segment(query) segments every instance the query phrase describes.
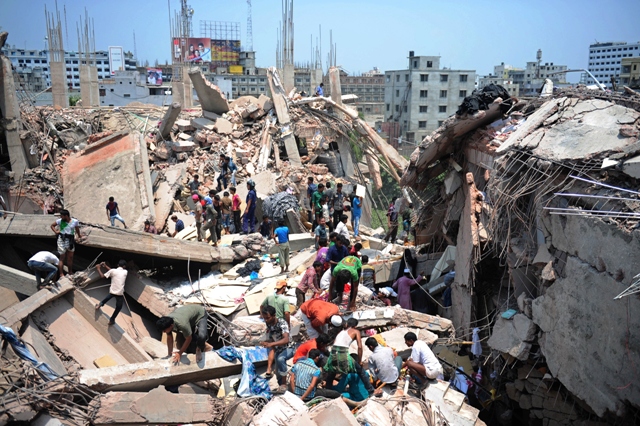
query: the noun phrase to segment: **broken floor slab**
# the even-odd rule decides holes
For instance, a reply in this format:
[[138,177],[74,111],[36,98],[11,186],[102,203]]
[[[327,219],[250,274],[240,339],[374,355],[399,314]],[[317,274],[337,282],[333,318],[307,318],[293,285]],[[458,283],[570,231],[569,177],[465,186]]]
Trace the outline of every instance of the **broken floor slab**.
[[492,334],[487,343],[492,348],[501,352],[506,353],[518,359],[523,360],[527,359],[532,345],[531,343],[535,337],[535,324],[523,314],[517,314],[511,319],[506,319],[499,316],[494,326]]
[[59,286],[49,289],[45,288],[37,292],[33,295],[19,303],[15,304],[0,312],[0,316],[2,317],[4,324],[10,327],[21,321],[38,309],[50,302],[63,296],[74,289],[72,282],[65,277],[58,281]]
[[91,423],[97,426],[118,425],[134,425],[138,424],[151,425],[161,425],[207,423],[221,416],[220,407],[210,395],[176,394],[169,392],[160,386],[147,393],[139,392],[108,392],[93,403],[97,410],[95,417]]
[[250,424],[252,426],[272,426],[275,424],[289,424],[288,422],[293,418],[300,413],[305,413],[309,410],[304,403],[299,397],[292,393],[287,391],[284,395],[273,398],[262,410],[258,415],[254,416]]
[[[20,293],[29,296],[33,295],[37,290],[35,276],[7,266],[0,264],[0,286]],[[44,275],[42,279],[44,282]]]
[[229,104],[223,92],[215,85],[207,80],[206,79],[199,69],[192,69],[188,73],[203,110],[209,111],[219,115],[229,111]]

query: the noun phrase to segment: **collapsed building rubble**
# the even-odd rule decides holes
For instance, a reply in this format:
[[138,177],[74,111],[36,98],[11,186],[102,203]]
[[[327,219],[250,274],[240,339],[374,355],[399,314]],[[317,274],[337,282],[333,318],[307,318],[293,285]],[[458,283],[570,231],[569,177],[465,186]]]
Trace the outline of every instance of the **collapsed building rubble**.
[[452,319],[459,338],[470,338],[474,327],[482,331],[492,352],[483,353],[496,376],[497,392],[503,392],[504,416],[519,424],[580,424],[595,420],[610,424],[636,424],[640,407],[640,391],[635,364],[640,346],[633,330],[638,329],[638,299],[626,290],[635,288],[640,256],[638,227],[639,209],[636,164],[640,148],[640,96],[631,93],[617,94],[581,89],[556,90],[551,97],[517,101],[496,91],[488,101],[474,102],[481,108],[469,109],[471,99],[416,149],[402,181],[419,205],[416,242],[434,247],[456,246],[455,279],[452,285]]

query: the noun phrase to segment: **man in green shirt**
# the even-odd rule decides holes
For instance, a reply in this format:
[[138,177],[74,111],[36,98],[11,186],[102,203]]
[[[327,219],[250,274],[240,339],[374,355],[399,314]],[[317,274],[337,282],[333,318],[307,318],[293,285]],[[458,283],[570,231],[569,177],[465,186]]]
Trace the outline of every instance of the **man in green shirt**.
[[332,279],[330,284],[329,293],[330,297],[334,297],[334,291],[337,293],[335,298],[332,302],[341,305],[345,284],[350,282],[351,288],[348,309],[351,310],[355,310],[355,302],[357,295],[360,276],[362,269],[362,262],[357,256],[347,256],[340,261],[335,267],[332,273]]
[[276,284],[276,290],[275,294],[270,295],[265,298],[261,305],[261,312],[263,307],[268,305],[274,307],[276,311],[276,319],[284,319],[290,328],[290,306],[289,301],[285,294],[288,288],[288,284],[286,280],[279,280]]
[[323,215],[322,203],[322,199],[324,195],[324,184],[320,183],[317,188],[317,191],[313,193],[311,201],[312,201],[312,206],[315,213],[315,221],[313,225],[313,229],[315,229],[315,225],[319,222],[319,218]]
[[[181,355],[186,352],[192,345],[195,336],[195,345],[196,361],[199,362],[202,358],[202,352],[206,350],[210,350],[211,346],[207,344],[208,333],[207,332],[207,314],[205,308],[201,305],[185,305],[178,308],[167,316],[161,317],[156,323],[157,328],[161,331],[167,334],[167,340],[168,356],[172,357],[172,361],[176,364],[179,363]],[[176,345],[179,349],[173,354],[174,345],[173,332],[176,332]]]

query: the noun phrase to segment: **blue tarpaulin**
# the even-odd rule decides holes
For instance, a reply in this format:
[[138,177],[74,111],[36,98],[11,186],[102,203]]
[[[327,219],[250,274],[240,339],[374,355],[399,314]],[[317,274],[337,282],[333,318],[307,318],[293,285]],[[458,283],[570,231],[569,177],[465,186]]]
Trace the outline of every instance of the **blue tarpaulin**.
[[0,335],[11,345],[13,350],[20,358],[30,362],[35,367],[42,372],[43,377],[48,381],[53,380],[59,377],[46,363],[39,362],[27,348],[25,344],[21,341],[18,338],[13,330],[4,326],[0,325]]

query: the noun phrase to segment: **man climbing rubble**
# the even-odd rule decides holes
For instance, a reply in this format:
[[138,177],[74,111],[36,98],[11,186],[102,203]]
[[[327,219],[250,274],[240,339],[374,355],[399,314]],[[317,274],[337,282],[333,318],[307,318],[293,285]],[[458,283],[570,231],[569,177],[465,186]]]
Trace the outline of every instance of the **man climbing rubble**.
[[67,209],[60,210],[60,219],[57,219],[51,226],[52,231],[57,235],[57,245],[60,256],[59,268],[60,278],[64,277],[64,266],[67,266],[69,275],[73,275],[73,255],[75,251],[75,243],[80,241],[80,225],[78,220],[71,217],[70,213]]
[[[115,319],[123,307],[124,297],[125,283],[128,273],[125,260],[120,260],[116,269],[111,269],[104,261],[96,266],[101,278],[107,278],[111,279],[111,284],[109,289],[109,293],[100,303],[96,304],[95,309],[98,310],[114,297],[116,298],[116,307],[113,314],[110,319],[108,325],[110,326],[115,324]],[[106,268],[106,272],[103,272],[102,268]]]
[[[36,278],[37,290],[39,290],[48,285],[55,276],[58,271],[59,259],[54,254],[47,251],[40,251],[31,257],[27,263],[28,267],[33,271]],[[43,284],[41,272],[47,274]]]
[[[178,308],[167,316],[161,317],[156,323],[158,330],[167,334],[167,342],[168,356],[172,358],[173,363],[178,364],[182,354],[188,351],[192,353],[195,345],[196,361],[199,362],[202,360],[202,352],[213,349],[207,342],[207,314],[205,308],[201,305],[186,305]],[[176,331],[176,342],[177,350],[174,351],[174,343],[173,332]]]
[[271,306],[266,306],[262,308],[263,318],[267,326],[266,340],[260,344],[269,350],[267,371],[265,377],[270,378],[273,374],[272,369],[275,360],[276,368],[276,374],[281,393],[286,390],[286,380],[287,366],[286,361],[294,356],[295,348],[290,339],[290,330],[288,324],[282,319],[276,318],[276,309]]
[[336,265],[332,273],[332,279],[329,290],[329,295],[333,303],[340,305],[342,301],[345,284],[350,283],[350,294],[349,298],[348,309],[352,311],[356,309],[356,301],[358,290],[360,277],[362,269],[362,261],[356,256],[347,256]]
[[111,226],[115,226],[115,220],[120,221],[123,225],[126,230],[127,227],[125,221],[120,214],[120,212],[118,204],[113,197],[109,197],[109,200],[106,206],[107,216],[110,221]]

